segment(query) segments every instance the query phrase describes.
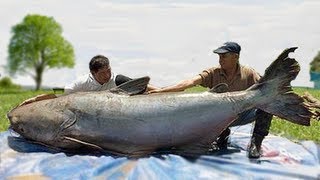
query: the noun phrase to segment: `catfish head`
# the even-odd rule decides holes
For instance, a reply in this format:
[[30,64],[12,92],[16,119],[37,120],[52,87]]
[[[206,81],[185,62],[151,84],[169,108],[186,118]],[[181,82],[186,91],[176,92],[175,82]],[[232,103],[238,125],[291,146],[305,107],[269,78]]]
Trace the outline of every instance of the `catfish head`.
[[71,111],[59,108],[51,103],[44,101],[40,101],[29,104],[17,107],[11,110],[7,115],[13,130],[25,138],[30,140],[43,143],[47,145],[53,145],[64,139],[61,136],[61,131],[69,127],[75,123],[76,119],[75,115]]

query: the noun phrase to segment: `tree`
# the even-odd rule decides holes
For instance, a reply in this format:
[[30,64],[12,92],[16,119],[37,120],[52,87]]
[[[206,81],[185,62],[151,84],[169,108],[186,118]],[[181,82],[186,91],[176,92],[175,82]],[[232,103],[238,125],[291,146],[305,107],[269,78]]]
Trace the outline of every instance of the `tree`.
[[52,68],[73,67],[75,63],[74,58],[74,51],[72,45],[62,37],[62,27],[55,21],[53,17],[50,17],[33,14],[34,15],[27,15],[22,22],[12,27],[12,31],[13,35],[10,40],[9,46],[8,69],[10,74],[13,75],[18,72],[22,74],[28,74],[32,76],[36,84],[36,90],[40,89],[42,81],[42,76],[45,70]]
[[318,53],[310,64],[311,65],[310,70],[311,72],[315,72],[320,73],[320,50]]

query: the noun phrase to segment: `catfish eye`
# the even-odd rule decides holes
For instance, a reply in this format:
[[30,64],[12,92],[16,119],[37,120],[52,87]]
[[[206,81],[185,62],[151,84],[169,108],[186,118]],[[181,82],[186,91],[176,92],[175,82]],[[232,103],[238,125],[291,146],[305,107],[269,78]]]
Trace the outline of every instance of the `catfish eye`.
[[24,133],[24,128],[23,127],[19,127],[19,131],[23,133]]

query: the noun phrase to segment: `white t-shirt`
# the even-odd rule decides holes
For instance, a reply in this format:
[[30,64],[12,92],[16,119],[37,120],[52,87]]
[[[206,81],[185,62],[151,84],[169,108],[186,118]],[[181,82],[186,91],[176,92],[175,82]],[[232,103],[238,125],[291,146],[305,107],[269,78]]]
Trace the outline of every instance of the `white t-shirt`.
[[115,80],[116,76],[113,72],[109,81],[101,85],[100,83],[96,81],[91,73],[88,74],[83,76],[82,76],[79,78],[74,82],[69,85],[66,85],[64,89],[64,93],[67,94],[73,93],[76,92],[98,91],[108,90],[113,88],[116,87]]

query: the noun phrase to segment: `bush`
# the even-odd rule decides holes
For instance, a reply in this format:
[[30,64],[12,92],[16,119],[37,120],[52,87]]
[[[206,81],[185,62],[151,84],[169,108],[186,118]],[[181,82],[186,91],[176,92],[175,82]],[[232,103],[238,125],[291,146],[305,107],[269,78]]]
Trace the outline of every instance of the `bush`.
[[319,74],[320,70],[320,50],[316,56],[315,56],[313,60],[310,64],[310,71],[313,72],[318,72]]
[[4,78],[0,79],[0,88],[7,89],[21,89],[21,86],[13,83],[9,77],[2,77]]

